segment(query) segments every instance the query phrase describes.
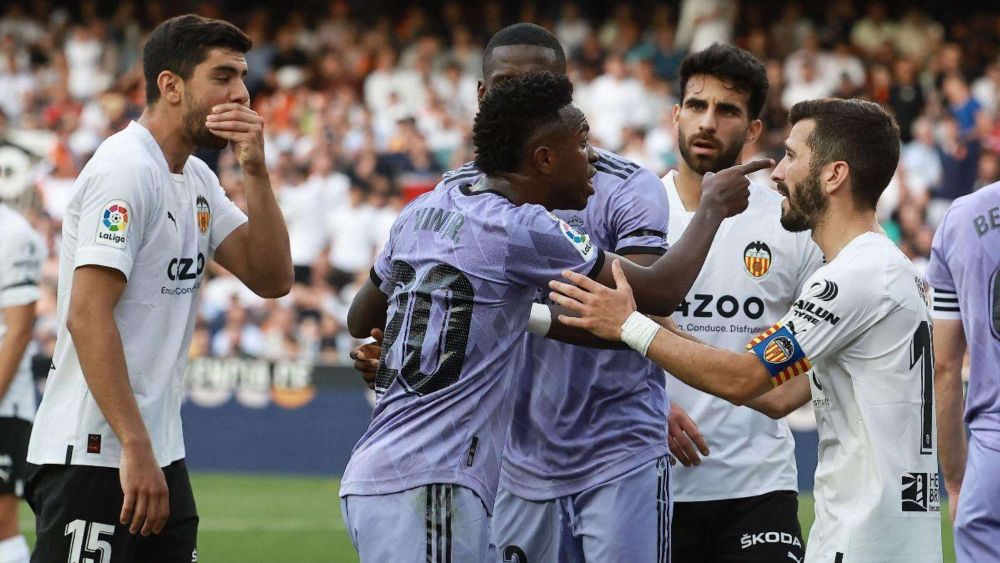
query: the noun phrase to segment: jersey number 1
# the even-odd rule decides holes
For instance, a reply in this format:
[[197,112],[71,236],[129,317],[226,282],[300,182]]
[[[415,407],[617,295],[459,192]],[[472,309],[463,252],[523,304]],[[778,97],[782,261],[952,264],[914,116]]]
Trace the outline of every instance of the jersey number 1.
[[991,331],[994,338],[1000,341],[1000,266],[993,274],[988,288],[990,293],[989,298],[989,304],[991,320]]
[[927,321],[922,321],[913,336],[910,359],[910,368],[912,369],[919,364],[921,380],[921,432],[920,455],[933,455],[933,445],[934,383],[934,364],[931,332]]
[[[422,396],[448,387],[459,379],[464,362],[473,311],[474,291],[471,283],[465,275],[453,266],[446,264],[437,265],[418,281],[413,267],[403,261],[393,261],[391,279],[397,292],[397,309],[386,327],[379,370],[376,375],[376,393],[384,393],[397,377],[401,376],[407,388]],[[424,342],[431,318],[432,297],[435,292],[443,293],[444,311],[436,311],[441,326],[437,344],[438,360],[436,368],[429,375],[421,371],[421,361]],[[406,324],[399,369],[387,368],[387,358],[404,328]]]

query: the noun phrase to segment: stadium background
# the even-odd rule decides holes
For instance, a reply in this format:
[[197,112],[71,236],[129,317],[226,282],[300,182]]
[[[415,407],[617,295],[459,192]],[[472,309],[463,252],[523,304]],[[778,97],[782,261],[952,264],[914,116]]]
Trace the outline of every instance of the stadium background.
[[[355,341],[345,332],[345,311],[404,202],[435,184],[441,172],[472,159],[470,137],[483,46],[491,33],[514,21],[534,21],[554,31],[566,49],[578,104],[589,114],[594,144],[616,151],[660,174],[676,166],[675,137],[668,115],[677,95],[676,72],[683,55],[719,40],[740,45],[765,60],[772,88],[762,116],[767,132],[745,155],[780,157],[787,108],[798,100],[827,96],[861,96],[885,104],[900,121],[904,142],[901,164],[878,209],[885,230],[921,269],[926,263],[934,228],[950,201],[1000,177],[1000,60],[1000,10],[982,3],[896,2],[883,3],[686,0],[667,2],[486,2],[284,1],[279,9],[250,2],[30,2],[5,1],[0,17],[0,193],[23,211],[48,240],[53,257],[46,266],[36,334],[39,372],[43,375],[55,341],[55,290],[60,224],[76,175],[100,142],[141,113],[143,96],[140,56],[143,36],[164,18],[187,11],[232,20],[252,37],[255,47],[247,56],[253,107],[266,118],[268,166],[289,227],[298,283],[288,297],[268,303],[255,297],[222,269],[209,268],[192,348],[184,417],[188,455],[202,519],[202,561],[355,561],[339,515],[336,480],[370,415],[370,395],[344,364]],[[811,523],[811,490],[816,438],[810,412],[794,415],[805,525]],[[231,152],[199,154],[215,168],[230,197],[243,206],[243,188]]]

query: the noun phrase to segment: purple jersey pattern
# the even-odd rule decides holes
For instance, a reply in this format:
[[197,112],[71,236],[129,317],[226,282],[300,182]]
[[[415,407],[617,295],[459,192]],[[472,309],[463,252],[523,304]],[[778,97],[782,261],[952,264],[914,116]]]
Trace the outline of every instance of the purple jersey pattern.
[[450,483],[468,487],[478,495],[491,513],[499,481],[500,461],[512,414],[511,382],[523,362],[522,346],[531,303],[538,290],[567,268],[591,276],[600,270],[604,252],[538,205],[516,206],[496,192],[470,193],[466,186],[459,189],[437,189],[408,204],[392,227],[389,242],[376,261],[371,278],[389,298],[381,369],[376,382],[378,397],[370,426],[355,447],[341,485],[340,496],[391,494],[433,483]]
[[[608,350],[580,347],[528,334],[523,367],[518,379],[514,415],[502,466],[501,485],[515,495],[530,500],[547,500],[574,494],[602,483],[668,453],[666,427],[668,404],[663,370],[632,350]],[[598,247],[621,255],[666,253],[669,203],[661,181],[655,174],[613,153],[600,150],[594,182],[595,193],[582,211],[556,211],[555,215],[588,234]],[[450,187],[477,180],[479,173],[470,164],[444,175]],[[536,295],[536,302],[547,302],[547,290]]]
[[931,257],[926,276],[930,287],[956,293],[964,330],[971,356],[971,369],[964,417],[971,430],[988,447],[1000,450],[1000,340],[1000,183],[995,183],[954,201],[934,236]]

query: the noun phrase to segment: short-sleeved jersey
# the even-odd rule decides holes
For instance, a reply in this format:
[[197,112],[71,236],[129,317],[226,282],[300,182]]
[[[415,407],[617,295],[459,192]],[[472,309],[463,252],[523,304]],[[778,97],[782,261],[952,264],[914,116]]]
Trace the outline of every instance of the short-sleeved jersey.
[[881,233],[866,233],[855,238],[831,261],[809,277],[799,298],[778,324],[750,342],[765,366],[778,378],[813,367],[800,377],[809,377],[819,434],[818,457],[814,489],[816,518],[808,539],[806,562],[875,561],[890,563],[942,561],[935,427],[930,314],[923,295],[923,281],[907,258]]
[[511,420],[512,378],[521,369],[523,338],[535,292],[567,269],[594,276],[602,267],[603,253],[587,236],[535,204],[517,206],[495,191],[473,191],[466,185],[456,189],[436,189],[408,205],[392,227],[389,240],[372,269],[372,280],[389,298],[381,365],[376,378],[377,401],[371,424],[354,449],[341,484],[340,496],[390,494],[433,483],[450,483],[468,487],[479,495],[488,511],[492,511],[498,484],[501,456]]
[[87,386],[71,334],[66,324],[75,270],[83,266],[99,266],[119,270],[128,282],[113,314],[124,349],[129,380],[160,467],[184,457],[180,411],[185,367],[196,314],[197,298],[208,262],[224,239],[248,219],[226,196],[215,175],[203,161],[189,156],[181,174],[171,173],[159,145],[145,127],[133,121],[127,128],[104,141],[76,180],[75,193],[64,216],[60,257],[57,310],[59,324],[55,352],[29,446],[28,461],[35,464],[62,464],[118,467],[122,447]]
[[[39,285],[42,267],[47,256],[47,249],[44,241],[25,218],[4,204],[0,204],[0,343],[8,332],[2,309],[26,305],[38,301],[40,294]],[[12,417],[32,421],[35,411],[35,391],[30,366],[36,345],[32,342],[27,349],[6,392],[0,399],[0,417]]]
[[1000,449],[1000,183],[994,183],[955,201],[939,226],[934,238],[926,278],[933,291],[932,316],[936,319],[961,319],[971,359],[968,393],[966,399],[965,420],[980,441],[994,449]]
[[[822,263],[822,255],[808,231],[792,234],[780,225],[782,196],[765,187],[751,184],[749,206],[743,213],[722,222],[701,272],[672,319],[682,330],[715,347],[742,352],[748,338],[765,330],[779,320],[793,304],[805,281]],[[696,467],[674,466],[672,480],[675,500],[681,503],[750,497],[781,490],[794,491],[798,488],[793,439],[788,424],[690,387],[672,376],[667,377],[667,387],[671,400],[682,407],[696,421],[712,452]],[[680,238],[695,214],[685,209],[675,184],[676,172],[671,172],[663,178],[671,209],[669,241],[672,245]]]
[[[668,453],[665,421],[668,405],[662,372],[654,363],[630,350],[604,350],[572,345],[527,333],[523,368],[518,376],[514,415],[503,460],[500,484],[518,497],[531,500],[547,500],[574,494],[603,483]],[[668,205],[657,175],[615,154],[600,150],[592,195],[583,211],[555,211],[557,216],[588,233],[596,245],[620,255],[639,254],[661,255],[667,251]],[[538,303],[550,304],[547,289],[535,296]]]

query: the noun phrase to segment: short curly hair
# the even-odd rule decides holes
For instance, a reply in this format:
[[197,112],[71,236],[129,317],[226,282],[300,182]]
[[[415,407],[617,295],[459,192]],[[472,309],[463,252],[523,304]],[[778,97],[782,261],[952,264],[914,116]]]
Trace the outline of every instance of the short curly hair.
[[751,119],[758,119],[768,94],[769,86],[766,69],[763,63],[748,51],[728,44],[713,43],[709,48],[687,55],[683,60],[679,69],[681,97],[685,96],[687,83],[692,76],[702,74],[715,77],[725,82],[731,83],[736,90],[748,94],[748,110]]
[[540,126],[560,120],[560,110],[572,103],[573,85],[566,76],[547,72],[534,72],[511,77],[495,85],[481,101],[473,126],[473,141],[476,152],[475,164],[485,175],[517,171],[525,155],[527,142]]

